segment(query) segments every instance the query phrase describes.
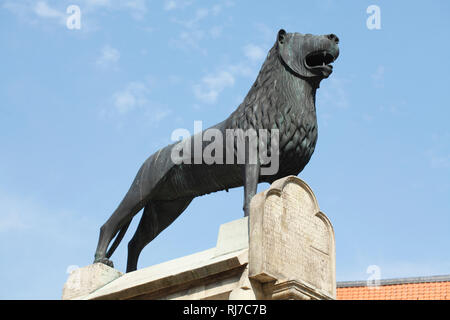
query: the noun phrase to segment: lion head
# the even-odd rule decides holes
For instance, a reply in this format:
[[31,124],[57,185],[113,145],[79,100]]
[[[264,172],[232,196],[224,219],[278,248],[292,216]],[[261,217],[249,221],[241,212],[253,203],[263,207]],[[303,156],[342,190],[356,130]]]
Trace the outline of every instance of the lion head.
[[295,33],[288,33],[282,29],[278,32],[277,41],[278,51],[282,61],[290,70],[301,77],[310,78],[327,78],[332,72],[332,63],[336,60],[339,54],[339,46],[338,48],[339,39],[336,35],[332,34],[316,36],[318,35]]

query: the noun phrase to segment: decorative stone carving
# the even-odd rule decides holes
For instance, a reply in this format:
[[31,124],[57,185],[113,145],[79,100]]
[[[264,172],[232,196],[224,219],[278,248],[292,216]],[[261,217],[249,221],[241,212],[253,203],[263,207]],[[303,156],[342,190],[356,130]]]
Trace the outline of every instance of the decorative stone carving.
[[256,195],[251,201],[250,226],[249,277],[266,284],[266,288],[270,287],[273,292],[273,298],[296,298],[304,299],[308,297],[314,299],[335,298],[336,294],[335,267],[335,243],[333,227],[328,219],[320,210],[316,199],[312,191],[305,182],[294,176],[288,176],[274,182],[269,189]]

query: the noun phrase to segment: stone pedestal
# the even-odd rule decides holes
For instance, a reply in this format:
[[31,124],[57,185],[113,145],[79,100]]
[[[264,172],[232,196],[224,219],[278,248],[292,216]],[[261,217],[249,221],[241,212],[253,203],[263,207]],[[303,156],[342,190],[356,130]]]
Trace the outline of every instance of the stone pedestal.
[[95,264],[73,270],[70,274],[68,279],[64,286],[62,296],[62,300],[75,299],[85,296],[122,276],[121,272],[101,263],[95,263]]
[[271,295],[271,299],[334,299],[336,295],[335,264],[335,247],[334,232],[330,221],[320,210],[316,199],[312,191],[306,183],[293,175],[274,182],[268,190],[258,194],[252,199],[250,217],[249,277],[262,283]]
[[[63,299],[241,299],[245,300],[266,299],[335,299],[336,293],[335,268],[335,248],[333,227],[327,218],[319,209],[315,196],[307,184],[297,177],[289,176],[274,182],[269,189],[255,196],[251,203],[250,222],[247,217],[224,224],[220,228],[216,247],[197,253],[121,275],[118,271],[106,266],[96,264],[83,268],[77,273],[71,274],[64,288]],[[82,285],[77,291],[73,289],[74,278]]]

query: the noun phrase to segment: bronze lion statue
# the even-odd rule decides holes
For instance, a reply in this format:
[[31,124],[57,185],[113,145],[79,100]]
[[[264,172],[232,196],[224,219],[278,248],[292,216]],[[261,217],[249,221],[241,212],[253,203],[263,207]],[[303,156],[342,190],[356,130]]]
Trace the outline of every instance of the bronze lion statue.
[[[255,81],[244,100],[232,114],[225,120],[199,134],[167,146],[154,153],[143,163],[128,191],[116,210],[101,228],[94,261],[112,265],[109,259],[122,239],[132,219],[140,210],[144,209],[138,228],[128,245],[127,273],[136,269],[139,255],[142,249],[179,216],[195,197],[222,190],[244,186],[244,215],[248,217],[250,200],[255,195],[258,182],[270,182],[288,175],[298,175],[310,160],[316,145],[318,133],[315,101],[320,82],[332,73],[332,64],[339,55],[338,38],[335,34],[319,35],[288,33],[283,29],[278,32],[275,43],[269,52]],[[234,130],[244,132],[244,136],[238,134],[232,137],[244,142],[244,148],[239,149],[233,144],[230,158],[230,148],[219,144],[214,153],[215,162],[208,159],[198,159],[195,148],[201,153],[211,147],[205,137],[208,131],[225,135]],[[250,154],[254,148],[256,151],[269,150],[265,154],[271,161],[264,160],[258,155],[251,160]],[[249,132],[254,132],[257,143],[251,144]],[[183,161],[174,161],[174,156],[178,152]],[[268,132],[266,139],[261,139],[260,132]],[[115,236],[115,242],[107,249]],[[276,161],[275,170],[270,170]],[[202,143],[195,142],[198,137]]]

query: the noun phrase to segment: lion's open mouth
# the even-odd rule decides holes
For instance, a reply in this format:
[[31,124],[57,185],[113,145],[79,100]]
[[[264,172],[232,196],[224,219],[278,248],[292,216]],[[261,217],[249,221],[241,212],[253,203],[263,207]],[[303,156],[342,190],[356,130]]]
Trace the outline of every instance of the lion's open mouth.
[[332,67],[331,63],[335,61],[335,57],[327,51],[323,50],[323,51],[314,52],[306,56],[305,63],[307,67],[312,69],[317,68],[324,68],[322,67],[332,68]]

